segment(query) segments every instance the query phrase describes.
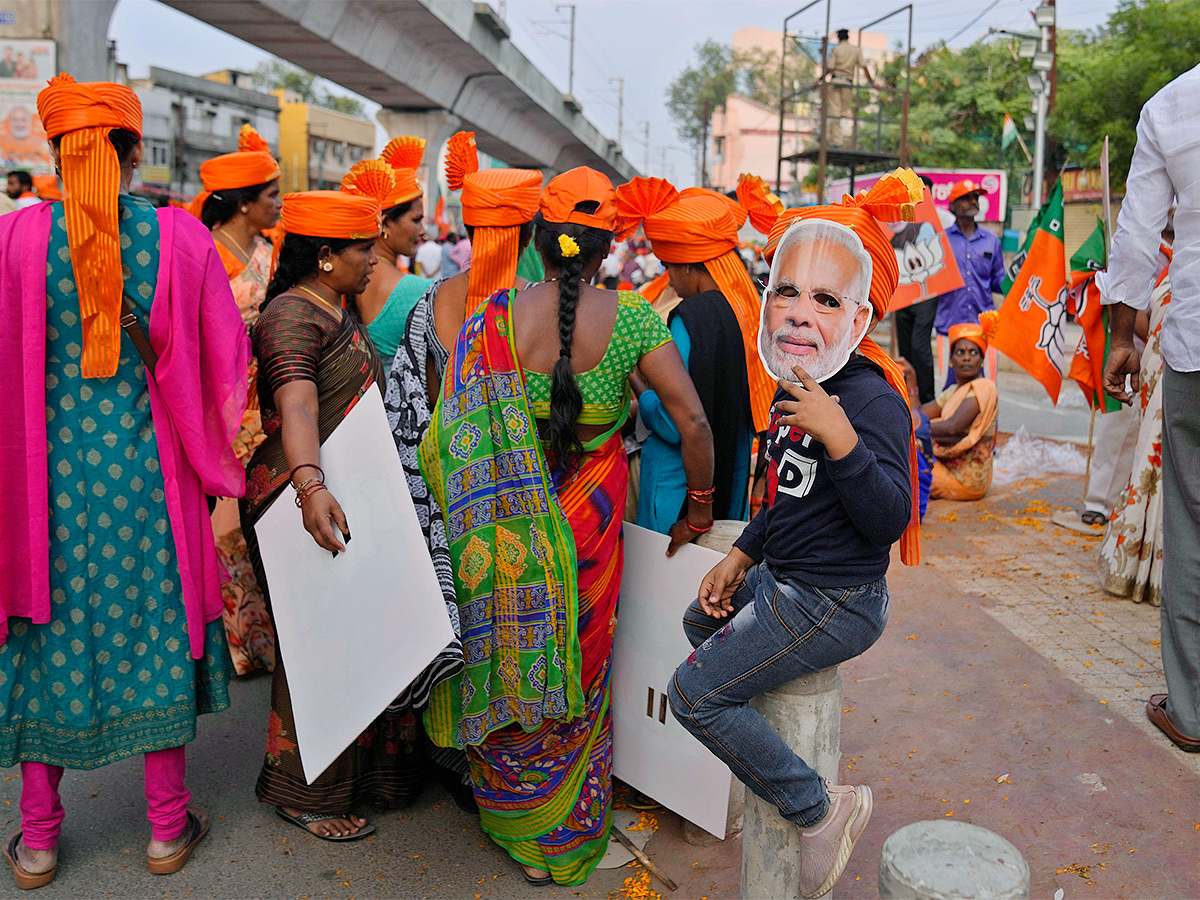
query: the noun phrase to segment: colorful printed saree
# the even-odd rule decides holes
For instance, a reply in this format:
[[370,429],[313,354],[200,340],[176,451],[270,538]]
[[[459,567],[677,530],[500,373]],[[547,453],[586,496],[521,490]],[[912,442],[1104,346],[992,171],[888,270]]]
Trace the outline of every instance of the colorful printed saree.
[[559,884],[582,884],[605,852],[610,827],[612,741],[609,708],[609,666],[623,558],[621,529],[629,468],[617,425],[587,445],[577,470],[567,473],[548,468],[530,411],[511,329],[509,292],[499,292],[469,318],[455,347],[433,420],[420,449],[422,472],[444,511],[461,619],[466,667],[462,674],[435,686],[425,727],[436,744],[466,748],[483,828],[518,862],[550,871]]

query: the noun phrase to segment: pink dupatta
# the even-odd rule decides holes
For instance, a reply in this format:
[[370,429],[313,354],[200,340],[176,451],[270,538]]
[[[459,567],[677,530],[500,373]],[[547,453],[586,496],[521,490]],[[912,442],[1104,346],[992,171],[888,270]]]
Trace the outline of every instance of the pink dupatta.
[[[220,590],[223,570],[216,554],[205,494],[239,498],[244,491],[244,472],[231,447],[245,408],[250,344],[223,267],[207,228],[182,209],[160,209],[160,270],[149,322],[149,338],[159,357],[155,376],[146,375],[172,533],[175,544],[193,658],[203,656],[205,625],[220,616],[224,606]],[[0,486],[14,513],[15,526],[0,550],[0,643],[7,637],[7,617],[20,615],[42,624],[50,621],[48,502],[45,401],[46,267],[53,204],[44,203],[0,217],[0,382],[6,389],[6,411],[0,418]]]

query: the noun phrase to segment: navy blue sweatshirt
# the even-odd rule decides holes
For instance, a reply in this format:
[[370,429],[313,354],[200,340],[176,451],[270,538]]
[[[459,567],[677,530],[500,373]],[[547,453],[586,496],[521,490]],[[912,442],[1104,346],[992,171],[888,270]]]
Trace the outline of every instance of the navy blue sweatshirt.
[[851,587],[875,581],[887,573],[891,544],[900,538],[909,521],[911,509],[909,444],[912,427],[908,405],[885,380],[881,369],[857,355],[821,385],[828,394],[836,395],[859,439],[852,451],[840,460],[829,460],[823,445],[801,430],[777,424],[781,415],[774,404],[791,398],[783,390],[777,391],[771,413],[768,447],[768,482],[765,503],[734,545],[757,562],[765,561],[785,577],[828,589]]

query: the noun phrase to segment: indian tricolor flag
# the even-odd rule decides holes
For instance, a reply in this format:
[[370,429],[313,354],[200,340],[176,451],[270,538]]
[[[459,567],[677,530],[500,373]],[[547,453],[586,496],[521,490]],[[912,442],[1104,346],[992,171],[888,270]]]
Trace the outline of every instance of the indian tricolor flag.
[[1005,151],[1011,144],[1019,138],[1019,133],[1014,121],[1010,115],[1005,114],[1001,138],[1001,152]]
[[984,313],[980,320],[993,346],[1010,357],[1044,386],[1052,400],[1057,402],[1062,380],[1068,292],[1065,249],[1063,239],[1063,206],[1061,182],[1056,182],[1046,202],[1030,230],[1023,263],[1013,277],[1012,284],[999,311]]

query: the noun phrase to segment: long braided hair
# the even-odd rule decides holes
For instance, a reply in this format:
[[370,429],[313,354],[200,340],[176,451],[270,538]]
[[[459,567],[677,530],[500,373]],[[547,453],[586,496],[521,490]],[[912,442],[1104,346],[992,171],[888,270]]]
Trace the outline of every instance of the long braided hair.
[[[547,455],[551,462],[569,471],[574,469],[584,452],[576,432],[576,425],[583,406],[583,399],[576,378],[571,358],[582,272],[587,265],[608,253],[613,232],[571,223],[547,223],[540,214],[536,218],[535,246],[545,261],[559,269],[559,307],[558,324],[560,355],[552,370],[550,415],[547,430]],[[564,256],[559,241],[562,235],[570,236],[579,246],[580,252],[572,257]]]

